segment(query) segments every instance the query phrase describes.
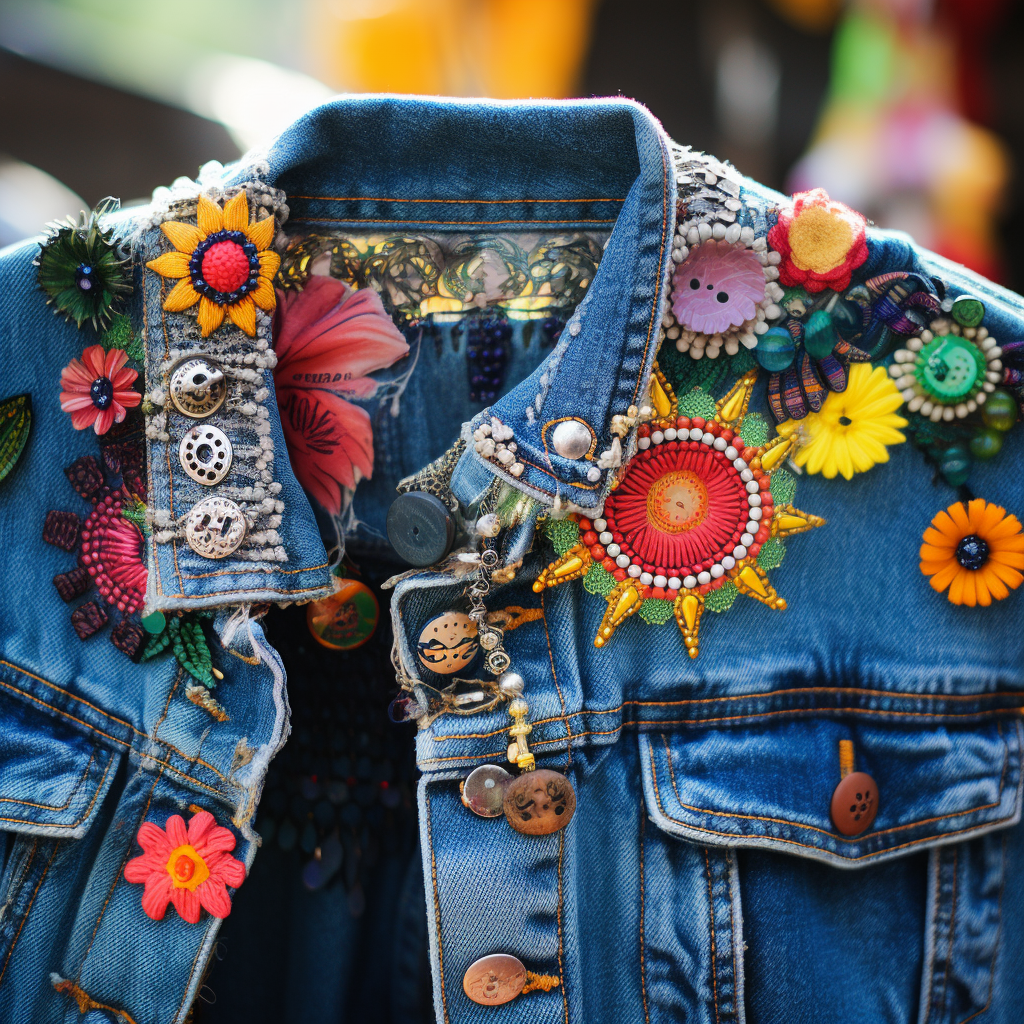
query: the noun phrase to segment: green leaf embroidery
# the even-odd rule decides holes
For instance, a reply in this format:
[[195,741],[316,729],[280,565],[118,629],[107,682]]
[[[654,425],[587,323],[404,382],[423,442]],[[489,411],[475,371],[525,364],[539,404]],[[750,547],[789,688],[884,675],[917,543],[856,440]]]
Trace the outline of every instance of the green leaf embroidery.
[[217,686],[211,671],[212,659],[200,622],[194,619],[182,619],[179,632],[180,646],[175,644],[175,654],[179,662],[191,675],[210,689]]
[[28,393],[10,397],[0,402],[0,482],[8,475],[17,463],[27,443],[31,428],[31,397]]
[[132,328],[130,318],[124,314],[114,314],[111,319],[111,326],[99,337],[105,351],[116,349],[125,351],[129,359],[135,362],[144,362],[144,352],[141,339],[136,336]]

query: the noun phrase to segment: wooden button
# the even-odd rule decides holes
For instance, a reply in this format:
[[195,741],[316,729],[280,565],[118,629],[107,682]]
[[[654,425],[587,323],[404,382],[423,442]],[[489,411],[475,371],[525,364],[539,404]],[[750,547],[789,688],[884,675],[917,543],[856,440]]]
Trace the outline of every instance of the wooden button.
[[475,657],[479,649],[477,625],[464,612],[447,612],[432,619],[424,626],[417,643],[417,655],[422,665],[434,672],[443,675],[450,675],[469,665]]
[[524,988],[527,978],[526,970],[520,959],[508,954],[493,954],[477,959],[466,971],[463,980],[464,991],[471,1000],[481,1005],[496,1006],[509,1002],[517,997]]
[[878,807],[878,793],[876,784],[871,776],[862,772],[853,772],[846,776],[835,789],[831,803],[831,817],[839,832],[847,836],[856,836],[868,830],[874,821]]
[[356,649],[372,637],[379,619],[379,606],[373,591],[358,579],[339,579],[336,584],[336,590],[330,597],[312,602],[307,607],[307,624],[311,634],[321,645],[329,649],[339,651]]
[[529,835],[546,835],[559,831],[570,822],[576,807],[576,798],[573,786],[565,776],[558,772],[546,769],[538,769],[523,773],[506,787],[503,805],[504,813],[510,825],[518,832]]

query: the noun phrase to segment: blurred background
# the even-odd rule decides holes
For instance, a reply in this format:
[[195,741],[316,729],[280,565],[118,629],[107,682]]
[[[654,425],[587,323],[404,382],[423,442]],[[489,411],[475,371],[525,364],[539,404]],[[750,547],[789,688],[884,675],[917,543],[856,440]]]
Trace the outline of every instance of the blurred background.
[[624,94],[647,104],[674,138],[733,161],[742,171],[786,192],[820,185],[881,224],[908,230],[921,243],[1024,291],[1024,201],[1020,198],[1024,149],[1024,4],[1003,0],[433,0],[179,0],[171,5],[112,0],[0,0],[0,230],[0,245],[35,234],[43,223],[112,194],[129,203],[212,159],[227,161],[268,140],[302,111],[335,92],[385,91],[507,98]]

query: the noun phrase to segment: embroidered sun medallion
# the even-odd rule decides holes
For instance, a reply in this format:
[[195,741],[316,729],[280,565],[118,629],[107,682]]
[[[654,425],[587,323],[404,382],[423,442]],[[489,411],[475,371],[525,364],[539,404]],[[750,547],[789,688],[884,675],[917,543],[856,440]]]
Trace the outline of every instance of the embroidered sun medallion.
[[[552,522],[552,527],[562,538],[560,556],[543,571],[532,586],[536,592],[585,576],[585,587],[604,595],[608,604],[594,643],[602,648],[625,619],[639,610],[647,621],[658,622],[675,617],[690,657],[698,656],[700,623],[708,598],[727,587],[780,611],[787,606],[768,579],[767,568],[779,564],[782,539],[824,524],[824,519],[802,512],[772,493],[772,475],[792,451],[792,438],[778,437],[757,448],[745,445],[741,433],[757,371],[747,372],[717,405],[713,419],[679,416],[676,398],[664,377],[657,370],[652,383],[652,407],[667,411],[665,416],[639,428],[638,450],[607,497],[602,518]],[[773,547],[768,559],[760,555],[769,541]]]

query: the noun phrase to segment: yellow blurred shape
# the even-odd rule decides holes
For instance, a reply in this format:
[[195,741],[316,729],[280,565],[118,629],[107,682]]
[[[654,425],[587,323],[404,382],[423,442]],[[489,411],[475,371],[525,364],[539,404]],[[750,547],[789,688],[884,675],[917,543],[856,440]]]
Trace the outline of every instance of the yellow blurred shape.
[[590,24],[596,0],[435,0],[429,4],[419,0],[312,0],[310,7],[310,40],[318,62],[315,73],[330,86],[346,91],[487,96],[502,99],[534,97],[561,98],[574,94],[589,42]]

